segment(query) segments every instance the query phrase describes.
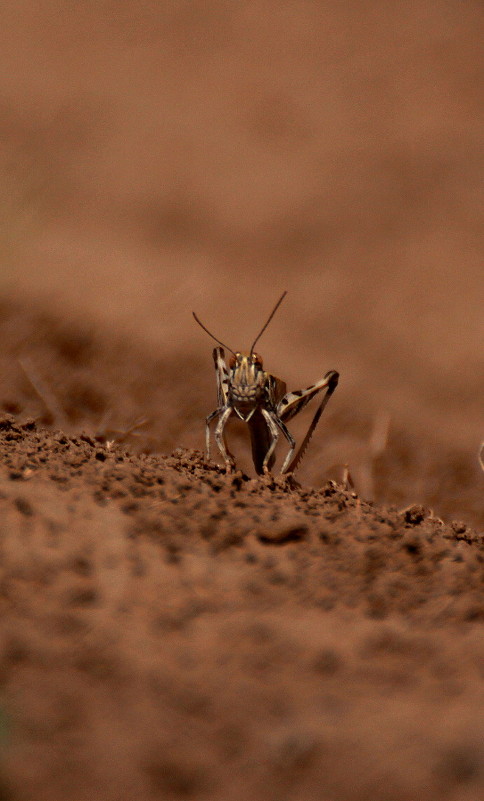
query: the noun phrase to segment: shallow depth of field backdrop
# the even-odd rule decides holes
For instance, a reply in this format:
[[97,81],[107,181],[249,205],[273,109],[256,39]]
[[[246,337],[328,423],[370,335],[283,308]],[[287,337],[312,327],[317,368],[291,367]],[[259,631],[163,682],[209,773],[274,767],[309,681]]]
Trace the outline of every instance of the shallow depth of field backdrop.
[[[267,368],[294,388],[306,387],[332,367],[341,371],[341,383],[321,423],[299,476],[317,487],[334,468],[347,462],[361,495],[401,505],[417,500],[438,511],[483,526],[482,477],[476,454],[483,437],[482,104],[482,4],[473,1],[423,0],[412,2],[205,2],[114,1],[74,3],[47,0],[5,4],[0,13],[0,105],[1,291],[3,315],[14,305],[23,321],[31,314],[120,342],[114,361],[96,380],[102,403],[85,402],[85,417],[72,415],[62,401],[64,377],[40,350],[41,325],[16,343],[17,366],[3,352],[3,409],[42,415],[42,403],[26,385],[36,376],[63,412],[53,425],[128,428],[138,418],[147,417],[132,447],[163,451],[203,445],[203,418],[216,404],[210,341],[191,319],[191,309],[234,350],[247,348],[282,289],[290,292],[259,346]],[[123,340],[161,368],[147,371],[126,409],[127,378],[122,372]],[[4,379],[23,369],[24,400],[19,403]],[[250,467],[240,429],[231,432],[245,468]],[[300,437],[304,430],[303,420],[294,427]]]
[[[0,7],[0,801],[181,801],[476,801],[484,796],[483,475],[477,456],[484,434],[482,3],[469,1],[186,0],[18,0]],[[230,348],[247,350],[283,289],[289,293],[257,347],[270,371],[298,390],[335,368],[342,375],[297,475],[301,486],[231,477],[192,450],[204,447],[204,419],[217,403],[211,341],[193,321],[191,310]],[[239,466],[251,473],[246,433],[241,422],[228,432]],[[308,409],[289,425],[299,440],[312,417]],[[346,463],[358,495],[326,480],[341,479]]]

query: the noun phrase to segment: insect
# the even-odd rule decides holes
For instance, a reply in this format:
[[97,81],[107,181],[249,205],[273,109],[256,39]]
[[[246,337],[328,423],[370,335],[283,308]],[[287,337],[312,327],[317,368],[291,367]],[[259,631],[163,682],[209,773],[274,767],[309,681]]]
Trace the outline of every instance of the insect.
[[[234,413],[242,420],[248,423],[251,441],[252,456],[256,472],[260,475],[269,474],[275,460],[275,449],[281,433],[290,445],[281,469],[281,474],[294,472],[302,458],[326,404],[338,384],[339,374],[332,370],[314,384],[305,389],[286,393],[286,383],[265,371],[261,357],[253,349],[268,326],[287,293],[285,291],[278,300],[266,322],[255,339],[247,355],[229,348],[212,334],[193,312],[194,319],[221,347],[214,348],[213,353],[217,383],[217,407],[206,419],[206,457],[210,458],[210,424],[218,418],[214,433],[214,438],[225,462],[227,473],[235,470],[235,459],[228,449],[223,432],[230,416]],[[294,456],[296,443],[285,423],[296,415],[323,389],[325,393],[298,451]],[[226,364],[224,348],[233,354]]]

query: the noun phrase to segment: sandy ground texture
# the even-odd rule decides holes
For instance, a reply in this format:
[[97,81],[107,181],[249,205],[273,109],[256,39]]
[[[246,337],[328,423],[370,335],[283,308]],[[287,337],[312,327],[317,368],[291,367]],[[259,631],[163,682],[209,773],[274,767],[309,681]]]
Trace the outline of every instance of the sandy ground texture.
[[[0,798],[22,801],[110,799],[312,799],[402,801],[444,799],[475,801],[484,792],[484,537],[463,522],[445,522],[424,504],[376,506],[332,481],[311,487],[281,478],[253,479],[240,470],[231,476],[196,450],[178,449],[169,457],[158,454],[144,411],[154,417],[156,404],[169,402],[173,420],[190,420],[190,410],[203,399],[187,398],[177,382],[178,362],[154,362],[127,342],[108,341],[7,301],[3,306],[0,450],[1,749]],[[398,467],[401,451],[390,446],[383,463],[373,467],[404,478]],[[163,388],[169,380],[174,389],[167,397]]]
[[101,444],[87,435],[71,437],[4,415],[0,421],[2,468],[0,481],[2,648],[2,798],[47,799],[209,798],[214,799],[402,799],[478,799],[484,788],[484,596],[484,539],[462,523],[447,525],[417,504],[402,511],[372,506],[330,482],[319,490],[296,488],[283,479],[249,479],[240,472],[227,476],[196,451],[176,452],[170,457],[134,455],[112,442]]
[[[212,799],[223,801],[474,801],[484,796],[482,533],[484,529],[484,474],[477,457],[483,437],[484,298],[482,199],[482,4],[471,0],[374,0],[347,4],[334,0],[193,0],[133,0],[72,3],[61,0],[3,3],[0,15],[0,800],[13,801]],[[192,310],[234,351],[248,347],[284,289],[289,293],[257,347],[267,369],[294,390],[304,388],[335,368],[341,377],[293,483],[255,480],[243,423],[227,432],[241,472],[225,477],[219,458],[205,464],[203,420],[217,402],[210,339],[192,320]],[[312,416],[308,408],[288,426],[300,442]],[[355,486],[340,483],[347,464]]]

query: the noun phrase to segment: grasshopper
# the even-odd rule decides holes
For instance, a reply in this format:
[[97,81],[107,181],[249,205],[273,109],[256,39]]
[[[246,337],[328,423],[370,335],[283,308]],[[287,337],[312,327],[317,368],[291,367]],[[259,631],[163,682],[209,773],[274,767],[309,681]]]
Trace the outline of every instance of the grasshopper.
[[[282,432],[290,447],[281,469],[281,474],[293,473],[300,462],[327,402],[338,384],[339,374],[332,370],[314,384],[305,389],[286,393],[286,383],[265,371],[261,357],[253,349],[268,326],[287,293],[283,292],[266,322],[255,339],[247,355],[229,348],[212,334],[193,312],[194,319],[221,347],[214,348],[213,353],[217,383],[217,407],[206,419],[206,456],[210,459],[210,424],[218,417],[214,434],[215,440],[225,462],[227,473],[235,470],[235,459],[228,449],[224,436],[224,430],[227,422],[233,413],[249,425],[253,461],[257,474],[269,474],[275,460],[275,449]],[[313,397],[324,389],[325,393],[299,449],[294,456],[296,443],[285,423],[299,413]],[[233,354],[226,365],[224,348]]]

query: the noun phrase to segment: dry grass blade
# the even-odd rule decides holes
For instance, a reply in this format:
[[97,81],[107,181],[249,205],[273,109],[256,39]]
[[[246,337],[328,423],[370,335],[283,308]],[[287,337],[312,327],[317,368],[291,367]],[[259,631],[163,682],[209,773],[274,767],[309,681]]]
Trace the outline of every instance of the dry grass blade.
[[63,411],[54,394],[40,376],[29,357],[22,357],[17,360],[24,374],[34,390],[56,423],[63,426],[67,425],[67,419]]
[[135,437],[141,436],[141,433],[137,430],[150,422],[150,419],[146,417],[142,417],[136,418],[132,424],[125,428],[110,427],[108,424],[108,420],[111,415],[110,415],[109,411],[103,418],[96,432],[96,436],[113,442],[122,443],[130,436]]
[[351,490],[355,490],[355,486],[354,481],[349,469],[349,465],[345,464],[343,468],[342,484],[345,490],[349,491]]
[[389,432],[391,420],[391,416],[389,412],[381,409],[377,414],[375,418],[372,433],[370,439],[370,448],[372,459],[380,455],[384,451],[387,446]]

